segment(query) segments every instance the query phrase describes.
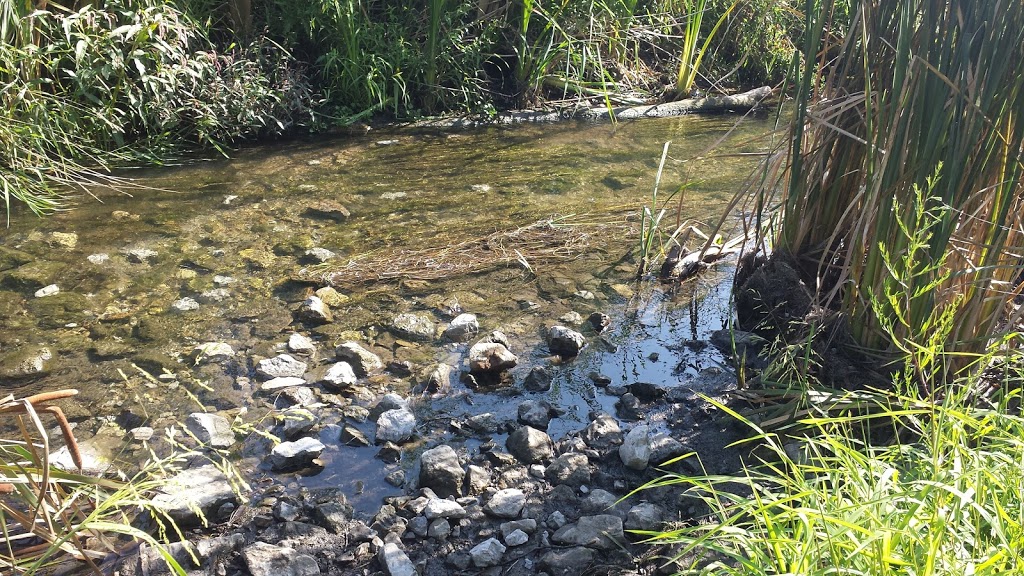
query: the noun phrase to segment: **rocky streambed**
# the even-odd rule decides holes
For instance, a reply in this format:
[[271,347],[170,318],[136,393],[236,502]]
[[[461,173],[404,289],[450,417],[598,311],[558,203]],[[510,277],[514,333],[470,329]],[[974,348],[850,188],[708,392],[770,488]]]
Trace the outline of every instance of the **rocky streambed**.
[[[588,411],[580,426],[559,426],[566,432],[551,436],[552,424],[566,415],[566,407],[548,402],[557,373],[573,372],[578,355],[602,344],[602,333],[612,329],[610,317],[597,311],[576,327],[551,324],[538,351],[518,350],[500,330],[480,335],[476,316],[462,311],[439,327],[426,315],[396,315],[390,329],[404,336],[435,339],[461,354],[457,365],[441,363],[411,377],[409,365],[379,356],[364,343],[349,340],[330,348],[295,331],[279,342],[280,354],[254,361],[255,378],[247,383],[278,420],[263,429],[281,441],[274,444],[262,436],[240,437],[226,416],[206,412],[189,415],[185,422],[200,449],[229,449],[239,443],[250,456],[251,489],[240,492],[212,465],[188,468],[156,501],[184,526],[198,523],[197,510],[217,524],[215,537],[202,530],[176,548],[178,559],[203,574],[386,574],[390,576],[465,574],[585,574],[672,573],[672,548],[639,544],[644,534],[691,518],[701,510],[676,487],[630,491],[668,472],[689,473],[734,471],[739,457],[726,446],[744,434],[698,394],[712,394],[725,400],[736,383],[724,368],[707,368],[672,388],[641,382],[626,383],[595,371],[586,375],[600,407]],[[384,483],[394,489],[367,507],[366,498],[341,486],[310,480],[364,456],[367,450],[381,466],[359,480],[360,492]],[[195,347],[194,356],[205,362],[229,364],[235,355],[226,343],[211,342]],[[162,567],[154,551],[121,561],[120,573],[161,573]],[[313,321],[310,309],[330,309],[320,299],[331,292],[327,289],[301,303],[296,316]],[[495,412],[474,405],[474,397],[499,395],[508,408]],[[729,338],[719,331],[707,342],[695,340],[683,344],[694,348],[726,346]],[[519,379],[511,374],[523,357],[545,355]],[[412,394],[390,392],[406,381]],[[670,466],[661,463],[692,453]],[[186,553],[191,546],[200,564]]]
[[[754,120],[735,129],[731,119],[682,118],[609,127],[557,125],[442,135],[404,133],[291,145],[280,150],[243,153],[234,161],[142,174],[133,197],[109,194],[43,221],[16,219],[0,241],[0,388],[17,396],[62,388],[79,388],[82,394],[59,404],[73,422],[91,473],[132,470],[176,445],[202,454],[176,465],[181,471],[158,500],[186,530],[187,541],[176,548],[183,563],[202,574],[474,574],[561,574],[654,572],[664,561],[630,529],[653,529],[699,512],[678,488],[664,488],[622,497],[666,471],[731,471],[737,459],[725,446],[746,432],[721,418],[702,395],[726,399],[737,382],[712,336],[729,322],[727,268],[674,288],[634,282],[635,264],[628,256],[637,234],[639,204],[650,192],[662,143],[673,138],[677,155],[666,169],[697,182],[687,195],[687,218],[712,222],[752,168],[764,124]],[[151,551],[122,559],[121,573],[160,573],[162,565]],[[740,155],[707,156],[704,148],[730,132]],[[541,239],[517,233],[545,221]],[[694,455],[664,469],[660,463],[691,451]],[[225,477],[220,462],[231,462],[239,477]],[[192,546],[201,563],[194,567],[183,547]],[[212,526],[201,529],[196,506]]]

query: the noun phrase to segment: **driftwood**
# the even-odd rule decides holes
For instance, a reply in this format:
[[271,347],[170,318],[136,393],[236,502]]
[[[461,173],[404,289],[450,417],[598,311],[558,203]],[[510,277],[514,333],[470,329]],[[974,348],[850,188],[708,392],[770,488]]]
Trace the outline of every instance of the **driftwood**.
[[599,121],[610,120],[612,115],[617,120],[669,117],[698,113],[720,113],[733,111],[744,112],[758,106],[774,92],[770,87],[764,86],[740,94],[692,98],[651,105],[612,107],[610,113],[608,107],[596,107],[562,111],[528,111],[510,112],[487,118],[469,117],[419,121],[413,127],[440,128],[467,128],[491,125],[505,125],[527,123],[550,123],[567,120]]
[[[671,248],[661,268],[659,278],[668,281],[682,282],[700,273],[726,258],[740,253],[747,238],[742,235],[720,244],[712,242],[708,236],[694,226],[682,228],[672,236],[679,242]],[[692,235],[696,235],[705,240],[701,249],[692,251],[685,247],[685,242]]]

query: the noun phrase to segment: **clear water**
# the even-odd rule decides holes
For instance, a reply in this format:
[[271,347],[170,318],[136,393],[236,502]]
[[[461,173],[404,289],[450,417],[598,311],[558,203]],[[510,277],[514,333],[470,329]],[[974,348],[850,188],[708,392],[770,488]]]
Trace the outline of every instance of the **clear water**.
[[[317,362],[326,362],[335,342],[359,339],[388,361],[410,361],[420,372],[443,360],[459,368],[467,345],[409,342],[386,331],[393,315],[411,310],[435,314],[438,303],[453,296],[480,319],[482,330],[503,329],[521,360],[512,378],[519,383],[533,365],[552,365],[556,381],[548,394],[521,393],[517,388],[474,391],[457,382],[449,395],[416,399],[428,441],[464,441],[448,429],[448,421],[488,411],[511,420],[522,398],[546,399],[566,412],[549,427],[554,438],[585,426],[589,410],[613,411],[616,398],[595,388],[589,374],[598,372],[618,386],[640,381],[671,387],[688,385],[700,371],[723,362],[710,347],[698,352],[682,343],[702,339],[726,322],[729,269],[724,267],[677,288],[634,282],[639,210],[650,198],[664,141],[672,141],[661,188],[663,196],[684,182],[689,184],[681,203],[672,202],[666,221],[694,221],[704,229],[717,220],[765,150],[769,121],[721,116],[649,120],[615,126],[571,123],[447,133],[391,132],[263,147],[238,153],[237,158],[128,173],[138,185],[129,196],[104,190],[78,200],[74,209],[42,220],[17,212],[11,227],[0,232],[0,371],[39,346],[53,352],[45,374],[30,378],[0,377],[0,392],[23,395],[42,390],[78,387],[81,396],[63,405],[85,439],[103,427],[166,426],[203,407],[256,421],[268,411],[242,377],[249,376],[254,358],[273,356],[294,329],[313,337],[321,349]],[[522,252],[529,267],[499,254],[475,273],[423,279],[395,274],[410,252],[433,251],[552,218],[585,236],[585,246],[570,259],[550,261]],[[334,311],[335,323],[313,329],[294,322],[293,313],[312,288],[304,250],[315,245],[338,254],[327,268],[342,271],[349,259],[376,258],[388,278],[376,281],[335,275],[348,301]],[[365,511],[392,489],[378,480],[393,467],[373,458],[374,448],[329,447],[324,472],[293,481],[306,486],[340,485]],[[585,317],[596,310],[610,315],[613,324],[601,337],[588,332],[590,345],[571,363],[552,363],[541,336],[569,311]],[[206,341],[227,341],[239,354],[227,365],[196,366],[185,357],[194,345]],[[310,218],[305,209],[325,199],[343,204],[352,214],[345,222]],[[411,379],[378,376],[368,384],[375,391],[409,392]],[[186,296],[201,300],[198,311],[172,312],[172,303]],[[148,263],[132,262],[127,252],[140,247],[157,253]],[[53,282],[61,293],[38,299],[32,293]],[[239,451],[242,456],[259,455],[262,445],[254,439]],[[54,233],[76,233],[74,247],[60,246]],[[175,374],[150,381],[138,368]],[[226,291],[220,301],[199,296],[219,287]],[[110,259],[95,265],[87,256],[106,253]],[[122,456],[129,460],[143,455],[130,447]],[[373,424],[358,424],[372,438]],[[235,279],[218,285],[217,276]]]

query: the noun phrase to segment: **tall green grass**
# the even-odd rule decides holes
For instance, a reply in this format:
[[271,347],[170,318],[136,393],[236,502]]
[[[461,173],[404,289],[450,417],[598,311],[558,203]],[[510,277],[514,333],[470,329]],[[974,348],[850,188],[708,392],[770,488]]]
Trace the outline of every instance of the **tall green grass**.
[[[948,365],[953,372],[970,363],[969,355],[980,353],[1006,317],[1007,305],[1024,262],[1024,162],[1021,155],[1024,144],[1024,78],[1012,63],[1024,58],[1024,7],[1018,2],[934,2],[914,0],[902,2],[855,2],[851,29],[841,42],[829,34],[833,5],[808,2],[803,64],[796,79],[797,101],[788,154],[779,156],[782,220],[773,237],[775,247],[799,258],[807,285],[817,289],[821,301],[843,311],[861,347],[900,356],[894,342],[919,328],[934,309],[955,309],[953,327],[944,345],[948,351],[965,354]],[[883,293],[890,270],[910,250],[918,250],[918,270],[904,287],[906,310],[884,300],[876,313],[874,303]],[[919,228],[926,228],[927,246],[910,246],[907,238],[916,237]],[[885,323],[893,317],[896,340],[885,332]],[[920,206],[938,217],[918,219]]]

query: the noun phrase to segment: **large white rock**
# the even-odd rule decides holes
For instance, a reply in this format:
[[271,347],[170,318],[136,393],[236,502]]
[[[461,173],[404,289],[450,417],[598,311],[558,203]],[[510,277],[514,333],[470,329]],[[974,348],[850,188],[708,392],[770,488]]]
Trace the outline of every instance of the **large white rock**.
[[408,410],[404,408],[398,408],[383,412],[377,419],[377,423],[376,442],[381,443],[387,441],[398,443],[405,442],[412,438],[415,431],[416,421],[415,416]]
[[630,430],[627,434],[623,443],[619,448],[618,452],[623,463],[628,467],[635,470],[642,470],[646,468],[649,462],[652,452],[650,438],[650,428],[646,425],[639,425]]

